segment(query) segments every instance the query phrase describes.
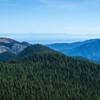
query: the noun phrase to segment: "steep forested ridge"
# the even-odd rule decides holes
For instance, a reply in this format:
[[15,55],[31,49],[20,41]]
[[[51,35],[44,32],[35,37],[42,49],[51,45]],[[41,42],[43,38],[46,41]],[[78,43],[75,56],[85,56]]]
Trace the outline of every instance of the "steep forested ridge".
[[62,54],[61,54],[41,45],[34,45],[36,46],[32,46],[28,47],[17,56],[17,60],[9,61],[11,62],[0,63],[0,100],[100,100],[100,65],[95,64],[84,60],[80,60],[75,58],[67,57]]

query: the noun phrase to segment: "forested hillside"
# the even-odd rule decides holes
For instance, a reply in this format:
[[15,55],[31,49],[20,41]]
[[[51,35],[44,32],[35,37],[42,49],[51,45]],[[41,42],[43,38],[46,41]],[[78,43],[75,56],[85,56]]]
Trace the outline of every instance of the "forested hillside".
[[[39,45],[35,46],[35,48],[31,46],[27,48],[22,52],[19,55],[19,59],[17,56],[17,60],[12,61],[3,63],[4,62],[0,63],[0,100],[100,100],[100,66],[90,62],[81,60],[75,58],[67,57],[61,54],[43,46]],[[33,50],[33,48],[37,50],[37,53],[36,51],[32,52]],[[27,58],[26,56],[23,56],[27,54]],[[26,52],[26,51],[30,51],[31,52]]]

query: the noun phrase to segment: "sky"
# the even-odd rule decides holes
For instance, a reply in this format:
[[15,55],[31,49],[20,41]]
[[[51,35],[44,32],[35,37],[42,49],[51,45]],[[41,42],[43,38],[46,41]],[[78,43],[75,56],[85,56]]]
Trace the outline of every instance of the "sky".
[[86,39],[95,38],[100,38],[100,0],[0,0],[0,37],[8,37],[16,39],[20,41],[26,40],[29,42],[49,43],[54,42],[67,42],[78,41]]

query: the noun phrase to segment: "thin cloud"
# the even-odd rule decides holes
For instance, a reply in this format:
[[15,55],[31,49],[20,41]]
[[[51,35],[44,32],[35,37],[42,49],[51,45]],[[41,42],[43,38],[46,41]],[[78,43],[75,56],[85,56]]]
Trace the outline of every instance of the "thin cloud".
[[79,4],[77,3],[73,3],[67,2],[63,0],[39,0],[39,1],[42,5],[41,6],[47,7],[51,8],[49,7],[54,8],[75,8],[79,7]]
[[100,0],[37,0],[41,3],[39,4],[43,4],[40,6],[49,7],[53,8],[51,7],[55,8],[53,7],[58,8],[78,8],[83,7],[81,8],[87,7],[91,6],[89,7],[93,6],[97,6],[100,5]]

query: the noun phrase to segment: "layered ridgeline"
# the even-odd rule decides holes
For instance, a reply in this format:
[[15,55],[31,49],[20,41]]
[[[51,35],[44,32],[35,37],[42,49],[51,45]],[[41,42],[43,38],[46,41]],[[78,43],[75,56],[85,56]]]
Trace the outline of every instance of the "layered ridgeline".
[[94,40],[89,40],[81,42],[69,43],[60,43],[48,45],[48,47],[52,48],[53,49],[63,53],[68,56],[77,56],[81,58],[85,58],[93,61],[98,62],[100,63],[100,39],[92,39]]
[[19,42],[15,40],[7,38],[0,38],[0,61],[5,61],[12,60],[16,55],[22,51],[31,44],[28,43],[26,42]]
[[[98,39],[92,39],[94,40],[89,40],[81,42],[69,43],[60,43],[48,45],[46,46],[48,47],[55,50],[65,54],[65,55],[70,56],[77,57],[83,59],[88,59],[92,61],[95,61],[96,63],[100,63],[100,40]],[[0,61],[5,61],[13,59],[15,55],[16,56],[17,55],[27,47],[31,45],[32,44],[30,44],[26,42],[19,42],[15,40],[7,38],[0,38]]]
[[100,65],[95,64],[90,62],[77,59],[76,58],[68,57],[60,53],[46,47],[42,45],[31,45],[26,48],[18,54],[17,55],[16,60],[8,62],[3,63],[0,63],[0,100],[100,100]]

